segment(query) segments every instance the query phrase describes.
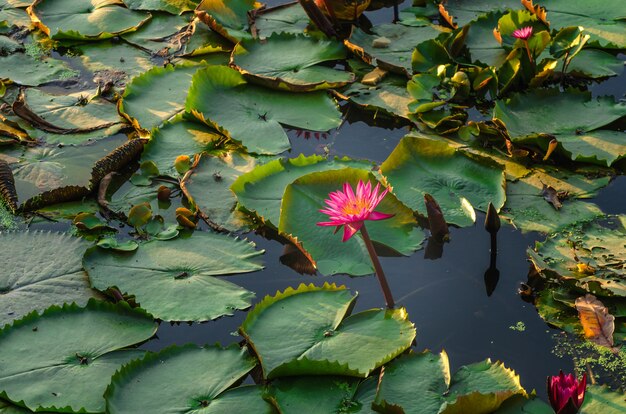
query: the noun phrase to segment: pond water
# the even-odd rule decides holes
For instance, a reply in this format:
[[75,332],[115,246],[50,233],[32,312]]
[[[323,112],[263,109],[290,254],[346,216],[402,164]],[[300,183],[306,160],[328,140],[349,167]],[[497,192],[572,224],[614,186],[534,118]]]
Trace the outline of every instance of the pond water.
[[[406,307],[410,319],[417,328],[416,349],[446,350],[454,372],[459,366],[489,358],[502,361],[521,376],[522,384],[527,390],[536,389],[539,396],[545,399],[545,377],[561,370],[573,371],[575,355],[564,355],[556,350],[565,338],[562,332],[547,325],[539,316],[534,306],[524,301],[518,293],[520,284],[527,281],[529,266],[525,249],[545,237],[536,233],[523,234],[509,225],[503,225],[498,235],[497,267],[500,277],[495,281],[485,276],[490,266],[490,236],[483,228],[484,214],[478,213],[476,224],[472,227],[451,229],[451,241],[443,246],[442,257],[434,260],[425,258],[423,249],[408,257],[381,257],[397,306]],[[297,261],[298,254],[278,241],[251,233],[244,236],[266,251],[264,257],[265,270],[255,273],[230,276],[228,280],[256,293],[255,303],[267,295],[304,283],[320,285],[324,282],[343,284],[359,296],[354,312],[382,306],[384,301],[375,276],[353,277],[342,275],[327,277],[317,274],[302,274],[285,264]],[[322,154],[368,159],[379,163],[386,159],[402,137],[410,131],[409,127],[379,125],[364,114],[344,108],[346,120],[341,127],[325,136],[306,138],[295,131],[289,131],[292,147],[287,156]],[[225,345],[243,340],[236,332],[247,312],[236,312],[234,316],[200,324],[177,324],[161,323],[156,337],[142,345],[144,349],[156,351],[173,344],[196,343],[200,345],[218,343]],[[618,176],[592,200],[607,214],[626,214],[626,177]],[[595,96],[611,94],[622,100],[626,94],[626,74],[591,87]],[[391,20],[391,10],[387,9],[369,14],[373,24]],[[39,223],[30,227],[36,229],[67,230],[67,225]],[[607,379],[613,385],[626,385]],[[270,6],[283,2],[269,1]],[[402,7],[411,4],[407,0]]]

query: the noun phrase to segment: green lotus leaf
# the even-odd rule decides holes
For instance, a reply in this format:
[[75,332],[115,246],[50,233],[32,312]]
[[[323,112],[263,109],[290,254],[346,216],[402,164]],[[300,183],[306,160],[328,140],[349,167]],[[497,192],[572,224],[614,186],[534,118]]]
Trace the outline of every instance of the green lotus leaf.
[[207,321],[226,315],[232,315],[234,310],[249,308],[254,294],[246,289],[216,277],[257,271],[263,268],[259,257],[264,251],[256,251],[253,243],[220,234],[205,232],[195,232],[190,238],[179,238],[168,241],[154,240],[143,244],[133,253],[122,253],[96,248],[87,252],[84,259],[84,265],[93,287],[102,290],[115,286],[121,291],[135,296],[136,300],[143,308],[148,310],[157,318],[168,321]]
[[157,10],[166,12],[177,15],[187,11],[194,10],[200,0],[124,0],[124,2],[129,9],[134,10],[143,10],[150,11]]
[[92,42],[76,46],[75,48],[80,54],[79,58],[84,66],[94,73],[94,81],[103,85],[110,82],[119,87],[124,87],[129,80],[147,71],[155,66],[149,53],[138,48],[123,42],[114,43],[110,39],[98,42]]
[[237,230],[245,226],[242,220],[241,213],[235,210],[237,199],[230,186],[243,174],[248,173],[255,167],[256,159],[249,156],[234,152],[213,156],[206,155],[202,157],[197,167],[193,171],[185,184],[193,202],[200,209],[210,222],[229,230]]
[[[105,395],[107,412],[113,414],[119,413],[160,412],[176,413],[221,414],[232,412],[268,414],[274,413],[272,406],[263,400],[259,388],[252,386],[229,389],[255,367],[257,361],[249,356],[246,348],[241,349],[236,346],[225,348],[214,346],[200,347],[190,344],[182,347],[173,346],[126,365],[114,375]],[[155,393],[155,388],[161,391]]]
[[613,391],[606,386],[594,385],[588,385],[585,394],[585,400],[580,411],[581,414],[618,414],[623,413],[626,409],[626,399],[624,393],[620,391]]
[[[31,414],[34,412],[32,411],[27,409],[10,403],[2,400],[0,400],[0,414]],[[52,414],[48,412],[47,413],[43,413],[39,412],[42,414]]]
[[496,11],[480,15],[477,19],[469,23],[469,30],[465,40],[465,44],[469,51],[471,57],[471,61],[475,63],[481,63],[488,66],[499,68],[506,60],[508,53],[496,39],[493,35],[493,30],[498,26],[498,22],[504,13]]
[[64,61],[48,57],[36,58],[25,53],[18,52],[4,56],[0,56],[0,67],[2,67],[2,72],[0,75],[0,79],[11,79],[14,83],[25,86],[36,86],[41,85],[55,81],[77,78],[79,74],[70,68],[70,66]]
[[516,395],[506,400],[494,414],[552,414],[555,412],[550,405],[538,398],[527,398],[520,395]]
[[306,376],[302,377],[291,377],[279,378],[271,382],[267,393],[266,398],[276,405],[282,414],[296,414],[304,412],[310,412],[311,407],[315,407],[315,412],[324,413],[339,413],[372,414],[371,403],[376,392],[377,377],[370,377],[361,383],[357,378],[330,376]]
[[576,54],[567,68],[567,72],[574,75],[592,78],[600,78],[618,76],[623,72],[624,64],[622,60],[609,53],[596,49],[584,49]]
[[134,78],[127,86],[119,106],[120,113],[124,116],[138,129],[150,130],[161,125],[165,121],[184,111],[184,102],[191,84],[193,75],[206,65],[188,64],[181,64],[176,66],[156,67]]
[[[139,29],[121,36],[126,41],[134,45],[148,50],[161,56],[165,55],[169,55],[177,52],[184,40],[184,36],[175,36],[181,31],[188,28],[191,19],[190,14],[178,15],[157,12],[153,14],[151,19]],[[148,1],[155,1],[163,2],[172,0],[131,0],[135,3],[144,3]],[[125,1],[130,8],[130,1]]]
[[[537,269],[548,276],[553,275],[562,280],[568,280],[573,282],[581,289],[597,295],[607,295],[626,296],[626,284],[624,280],[626,264],[626,246],[623,241],[626,234],[626,219],[623,215],[589,223],[579,223],[559,234],[551,236],[544,243],[539,243],[536,251],[529,249],[528,254]],[[585,264],[586,268],[580,268],[577,264]]]
[[391,360],[408,348],[415,337],[415,327],[407,318],[406,311],[402,308],[394,310],[373,309],[349,316],[356,297],[351,295],[344,287],[326,284],[322,287],[301,284],[297,289],[288,288],[272,297],[268,296],[250,312],[240,328],[240,332],[250,344],[260,359],[264,377],[270,379],[282,376],[303,375],[342,375],[365,377],[373,370]]
[[221,132],[244,145],[249,152],[260,154],[277,154],[289,149],[289,140],[281,124],[303,129],[318,131],[325,131],[338,127],[341,122],[341,115],[334,101],[324,92],[297,93],[271,90],[247,83],[242,75],[234,69],[217,66],[211,66],[197,72],[193,79],[186,103],[186,109]]
[[626,48],[626,13],[620,4],[598,0],[592,0],[581,2],[572,2],[565,0],[547,0],[541,4],[546,7],[551,29],[558,30],[565,27],[582,26],[590,36],[589,43],[603,48],[620,49]]
[[[362,238],[358,235],[343,243],[341,234],[333,234],[333,228],[317,226],[317,222],[328,221],[328,216],[318,211],[325,206],[324,202],[330,192],[342,189],[344,183],[350,183],[354,189],[359,180],[372,182],[373,187],[378,182],[372,173],[363,169],[345,168],[344,169],[310,173],[289,184],[284,192],[279,223],[279,232],[289,238],[301,248],[323,275],[330,275],[344,273],[356,276],[365,275],[373,273],[373,267]],[[419,249],[424,237],[423,232],[416,227],[416,221],[412,211],[389,192],[375,210],[395,216],[389,219],[380,221],[370,221],[366,223],[369,235],[374,242],[403,255],[408,255]]]
[[170,190],[170,192],[175,192],[179,187],[169,182],[154,180],[147,186],[136,186],[129,182],[121,186],[111,197],[108,208],[117,213],[127,215],[132,207],[144,203],[149,203],[152,211],[156,215],[162,216],[166,221],[173,222],[175,219],[175,210],[182,205],[180,196],[172,197],[166,201],[158,200],[158,191],[159,187],[164,186]]
[[478,157],[454,148],[444,142],[431,139],[425,136],[405,136],[381,166],[381,172],[393,187],[395,193],[400,200],[416,211],[425,212],[423,197],[425,193],[431,194],[439,203],[447,222],[461,226],[471,225],[475,220],[474,208],[485,211],[490,201],[498,211],[505,203],[505,176],[500,166],[486,158]]
[[151,14],[127,9],[121,0],[37,0],[28,9],[32,19],[47,35],[54,39],[86,39],[91,40],[104,39],[135,30],[151,18]]
[[444,351],[437,356],[427,351],[420,354],[410,353],[397,359],[386,366],[380,382],[374,406],[381,413],[431,414],[474,413],[492,413],[507,399],[516,395],[527,395],[519,383],[519,376],[499,362],[493,363],[489,360],[461,367],[451,378],[448,359]]
[[250,38],[248,13],[254,10],[259,5],[253,0],[229,0],[227,3],[222,0],[202,0],[195,11],[200,14],[200,19],[206,23],[210,28],[232,42],[236,43],[243,39]]
[[140,310],[132,309],[125,303],[112,304],[91,300],[84,309],[74,304],[49,308],[41,314],[33,313],[0,330],[0,394],[3,398],[36,411],[104,412],[105,402],[102,396],[110,380],[110,376],[124,364],[144,355],[145,351],[127,348],[150,338],[156,331],[157,327],[151,316]]
[[[0,276],[0,327],[24,316],[34,310],[42,311],[50,306],[74,302],[82,306],[91,298],[101,296],[90,288],[88,278],[82,267],[82,257],[89,244],[81,239],[58,233],[30,232],[2,232],[0,236],[0,259],[4,269]],[[24,260],[24,252],[28,252],[28,260]],[[59,255],[60,250],[63,254]]]
[[[588,178],[583,175],[548,169],[537,168],[533,173],[507,186],[507,201],[501,212],[503,217],[512,222],[513,225],[524,232],[535,231],[550,233],[558,231],[574,223],[588,221],[602,215],[601,210],[594,204],[577,200],[594,197],[599,189],[609,184],[610,177]],[[559,210],[544,199],[543,192],[544,185],[552,187],[556,191],[567,196]]]
[[48,144],[74,145],[108,137],[114,135],[122,129],[124,120],[118,114],[115,105],[98,96],[83,92],[77,92],[64,95],[57,95],[49,94],[37,89],[29,89],[24,92],[24,101],[30,111],[48,123],[65,131],[54,131],[37,129],[38,125],[31,125],[25,119],[18,122],[31,138],[43,140]]
[[281,204],[286,187],[295,180],[309,173],[322,171],[337,170],[349,167],[367,169],[371,169],[371,162],[354,160],[343,158],[328,159],[317,155],[306,156],[302,154],[296,158],[287,159],[281,158],[258,166],[253,170],[242,175],[232,184],[231,189],[235,194],[240,205],[245,210],[258,216],[268,225],[278,228],[280,222]]
[[18,197],[23,207],[41,206],[82,197],[91,191],[94,177],[94,168],[97,162],[120,146],[126,137],[110,137],[88,145],[57,147],[36,147],[0,154],[0,158],[8,156],[9,165],[13,173]]
[[374,85],[362,83],[365,74],[374,70],[374,67],[352,60],[351,59],[350,65],[353,69],[359,71],[359,80],[349,85],[348,87],[336,92],[340,97],[369,111],[375,111],[374,117],[376,118],[379,112],[408,119],[409,115],[408,106],[412,99],[407,90],[407,78],[393,73],[387,73],[383,79]]
[[309,23],[310,19],[300,4],[286,4],[261,10],[257,13],[254,22],[259,38],[263,39],[268,37],[275,33],[289,33],[296,34],[303,33]]
[[411,61],[411,65],[413,72],[427,72],[441,65],[444,65],[452,63],[452,59],[448,51],[441,41],[436,39],[428,39],[417,44],[412,54]]
[[522,6],[518,0],[476,0],[471,2],[467,2],[463,0],[449,0],[445,6],[447,11],[456,18],[454,20],[459,26],[463,26],[475,20],[482,15],[484,15],[487,11],[504,13],[510,10],[519,10]]
[[[590,93],[570,90],[562,92],[557,89],[535,89],[525,94],[515,94],[510,98],[496,101],[493,116],[504,122],[513,141],[527,137],[533,137],[546,134],[556,136],[558,141],[559,135],[568,135],[587,132],[600,128],[626,115],[626,103],[615,103],[612,97],[605,97],[592,100]],[[544,116],[549,113],[549,117]]]
[[[412,53],[417,45],[427,40],[436,38],[442,33],[446,33],[450,31],[442,26],[431,25],[420,27],[412,27],[396,24],[383,24],[372,28],[372,34],[366,33],[360,29],[355,29],[346,45],[368,63],[405,75],[412,73]],[[385,47],[377,47],[383,37],[391,42]]]
[[159,128],[154,130],[151,135],[151,139],[145,147],[141,158],[142,162],[151,161],[155,163],[161,175],[178,176],[174,167],[174,160],[180,155],[187,155],[191,157],[196,154],[218,152],[224,152],[218,149],[220,143],[225,137],[205,124],[186,119],[183,114],[179,114],[169,121],[167,121]]
[[322,63],[346,59],[346,50],[343,44],[334,40],[320,40],[302,35],[284,34],[275,34],[263,40],[243,40],[237,44],[233,51],[231,62],[244,76],[252,82],[273,88],[300,92],[341,87],[353,81],[354,77],[353,73],[335,69]]
[[29,6],[31,2],[22,0],[0,0],[0,31],[1,33],[2,23],[6,23],[7,25],[14,25],[20,27],[28,27],[31,23],[31,19],[23,8],[25,8]]

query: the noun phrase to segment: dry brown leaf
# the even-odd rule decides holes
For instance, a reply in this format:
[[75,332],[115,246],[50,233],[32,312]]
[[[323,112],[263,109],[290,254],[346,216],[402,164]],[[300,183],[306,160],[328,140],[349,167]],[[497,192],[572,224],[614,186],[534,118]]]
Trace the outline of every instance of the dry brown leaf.
[[548,148],[545,155],[543,159],[543,161],[547,161],[552,153],[555,151],[558,146],[558,142],[556,139],[552,139],[549,143]]
[[547,19],[547,13],[545,8],[538,5],[533,5],[533,0],[521,0],[522,5],[532,14],[535,14],[539,20],[543,22],[546,26],[550,26],[549,22]]
[[494,28],[493,31],[494,38],[498,41],[499,44],[502,44],[502,39],[500,31],[499,32],[498,28]]
[[552,205],[557,210],[559,210],[562,206],[562,204],[559,198],[558,193],[553,187],[543,184],[542,195],[545,200]]
[[609,313],[608,309],[594,295],[587,294],[576,299],[575,306],[579,313],[579,317],[583,328],[585,337],[592,342],[598,345],[608,348],[617,353],[617,348],[614,347],[613,334],[615,328],[614,321],[615,317]]
[[455,29],[459,27],[458,26],[453,20],[454,19],[445,8],[442,2],[439,5],[439,12],[441,16],[446,22],[449,26]]
[[388,72],[383,69],[376,67],[370,72],[365,75],[364,76],[361,81],[362,84],[370,86],[375,86],[382,81]]

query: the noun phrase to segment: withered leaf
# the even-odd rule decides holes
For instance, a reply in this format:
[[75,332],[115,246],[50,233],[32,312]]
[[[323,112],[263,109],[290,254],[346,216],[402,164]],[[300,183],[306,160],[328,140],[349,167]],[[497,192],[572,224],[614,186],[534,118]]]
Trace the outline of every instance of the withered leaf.
[[615,327],[614,321],[615,317],[611,315],[603,303],[591,294],[587,294],[576,299],[575,303],[584,332],[586,338],[596,344],[610,349],[614,352],[617,352],[617,348],[614,347],[613,335]]
[[562,207],[562,203],[559,199],[558,193],[553,187],[543,184],[542,195],[543,197],[548,203],[552,204],[555,209],[558,210]]

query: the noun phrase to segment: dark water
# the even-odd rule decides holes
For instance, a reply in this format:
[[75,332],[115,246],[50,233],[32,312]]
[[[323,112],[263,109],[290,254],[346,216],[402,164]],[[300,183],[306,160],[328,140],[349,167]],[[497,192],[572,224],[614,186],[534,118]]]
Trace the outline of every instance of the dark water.
[[[499,250],[497,265],[500,272],[499,281],[492,295],[488,297],[484,277],[489,265],[489,236],[482,226],[484,216],[479,212],[476,225],[462,229],[451,229],[451,242],[444,246],[443,258],[436,260],[425,259],[423,249],[409,257],[387,257],[382,259],[397,305],[406,307],[410,319],[417,327],[417,350],[428,349],[437,352],[444,348],[449,355],[453,371],[462,365],[490,358],[503,361],[521,375],[522,385],[528,390],[536,388],[540,396],[545,397],[545,378],[562,370],[573,371],[573,360],[559,358],[553,354],[557,332],[543,322],[532,305],[523,301],[517,292],[520,283],[526,281],[529,267],[525,250],[543,236],[535,234],[525,235],[509,226],[503,226],[499,233]],[[325,277],[301,275],[279,262],[285,248],[281,243],[255,234],[247,234],[265,252],[265,271],[250,274],[231,276],[227,279],[257,293],[257,301],[266,295],[303,283],[321,284],[326,281],[344,285],[360,295],[354,312],[385,305],[375,276],[354,278],[346,276]],[[351,114],[348,122],[325,138],[304,138],[290,132],[293,147],[288,156],[313,153],[349,156],[383,162],[409,127],[390,129],[369,126]],[[218,342],[225,345],[242,340],[235,332],[246,316],[246,312],[238,312],[233,316],[202,324],[161,324],[156,338],[144,344],[144,348],[156,351],[173,344],[212,344]],[[607,213],[626,214],[626,177],[617,177],[594,201]],[[596,95],[612,94],[623,98],[626,79],[623,75],[593,89]],[[392,11],[388,9],[379,11],[370,16],[374,24],[392,20]],[[283,3],[270,0],[270,5]]]

